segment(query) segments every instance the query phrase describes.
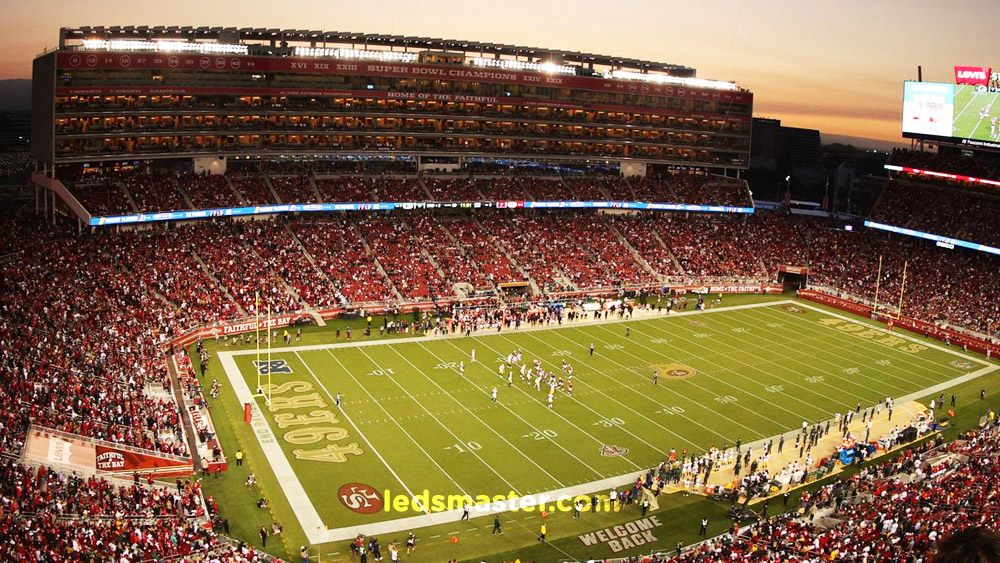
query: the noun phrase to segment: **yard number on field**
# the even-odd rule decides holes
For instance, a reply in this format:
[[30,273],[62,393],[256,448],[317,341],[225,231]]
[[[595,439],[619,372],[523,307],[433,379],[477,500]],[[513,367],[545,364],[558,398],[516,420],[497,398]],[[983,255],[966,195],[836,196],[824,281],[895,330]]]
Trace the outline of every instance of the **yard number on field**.
[[453,449],[460,453],[466,453],[470,451],[477,451],[482,449],[482,447],[479,443],[474,441],[463,443],[457,443],[450,446],[443,448],[447,450]]
[[390,375],[395,375],[393,368],[385,368],[383,369],[376,369],[369,373],[369,375],[379,376]]
[[543,430],[530,432],[522,436],[524,438],[530,438],[536,440],[543,440],[557,437],[558,435],[555,431],[548,429]]
[[616,426],[621,426],[625,424],[625,422],[622,418],[614,417],[612,418],[606,418],[596,421],[593,425],[609,428]]
[[730,395],[722,396],[715,397],[715,401],[719,402],[721,404],[728,404],[737,402],[737,398]]

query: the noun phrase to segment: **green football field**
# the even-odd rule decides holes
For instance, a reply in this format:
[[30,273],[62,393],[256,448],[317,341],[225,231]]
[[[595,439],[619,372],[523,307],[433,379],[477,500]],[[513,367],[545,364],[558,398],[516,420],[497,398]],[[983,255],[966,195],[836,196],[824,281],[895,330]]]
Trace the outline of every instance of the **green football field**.
[[[995,141],[1000,140],[991,135],[991,118],[1000,116],[1000,107],[997,103],[1000,94],[993,92],[978,93],[973,85],[957,85],[955,89],[954,104],[955,117],[953,123],[953,137]],[[982,117],[981,110],[985,107],[990,107],[987,117]]]
[[[221,351],[218,356],[238,400],[255,404],[254,437],[310,543],[338,542],[358,531],[405,537],[404,531],[456,521],[458,504],[447,505],[448,496],[497,499],[562,492],[573,495],[607,490],[608,483],[625,484],[669,455],[670,449],[697,451],[766,439],[842,412],[894,397],[896,401],[990,365],[924,339],[875,329],[854,319],[797,301],[780,301],[618,322],[606,322],[445,338],[417,338],[312,344],[272,349],[270,407],[261,397],[249,398],[258,385],[255,350]],[[548,387],[524,383],[516,366],[512,386],[497,374],[501,360],[516,349],[530,368],[537,358],[547,371],[566,377],[560,366],[564,359],[573,367],[573,395],[557,390],[551,409],[547,404]],[[393,503],[396,496],[421,500],[404,507]],[[434,506],[435,494],[446,500]]]

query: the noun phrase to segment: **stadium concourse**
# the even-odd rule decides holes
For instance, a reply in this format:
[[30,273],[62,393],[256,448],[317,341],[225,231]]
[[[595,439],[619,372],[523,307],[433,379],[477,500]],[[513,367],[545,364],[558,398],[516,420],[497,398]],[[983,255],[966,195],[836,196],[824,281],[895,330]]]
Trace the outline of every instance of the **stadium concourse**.
[[[521,210],[466,213],[408,212],[404,215],[328,215],[247,221],[211,220],[133,230],[101,229],[78,234],[68,220],[47,221],[26,211],[1,223],[6,236],[0,242],[0,359],[6,383],[0,390],[0,558],[28,561],[153,560],[253,561],[262,555],[244,544],[233,546],[210,525],[217,508],[194,481],[167,488],[139,479],[124,484],[97,477],[80,478],[16,461],[30,424],[137,447],[189,457],[178,407],[173,401],[161,342],[195,326],[253,315],[257,299],[275,314],[349,303],[431,302],[474,294],[487,306],[504,307],[525,297],[504,294],[504,282],[523,280],[538,288],[538,300],[588,291],[705,283],[774,281],[781,264],[807,266],[812,284],[857,300],[871,299],[882,255],[882,296],[889,304],[899,301],[904,263],[908,261],[905,310],[909,316],[975,333],[995,343],[1000,324],[998,258],[966,251],[948,251],[914,239],[898,239],[870,230],[847,232],[824,220],[766,213],[735,217],[655,214],[599,214],[581,211],[535,212]],[[703,546],[680,561],[757,559],[782,560],[846,559],[922,557],[944,535],[996,513],[998,435],[993,425],[943,449],[921,451],[877,467],[809,498],[808,509],[834,504],[842,523],[822,533],[807,523],[780,520]],[[578,198],[628,193],[629,198],[740,205],[751,201],[745,184],[716,177],[685,175],[635,182],[606,178],[433,179],[302,175],[269,172],[221,179],[134,172],[99,178],[78,178],[71,188],[89,210],[111,213],[292,200],[378,201],[421,192],[431,199],[465,199],[470,190],[499,200],[547,194]],[[891,197],[891,190],[879,205],[879,213],[893,214],[895,205],[935,205]],[[995,217],[996,200],[986,198],[984,214]],[[944,471],[927,469],[945,451]],[[926,212],[921,221],[948,221],[937,213]],[[199,396],[203,391],[189,383],[183,393]],[[900,472],[916,473],[911,481],[893,479]]]

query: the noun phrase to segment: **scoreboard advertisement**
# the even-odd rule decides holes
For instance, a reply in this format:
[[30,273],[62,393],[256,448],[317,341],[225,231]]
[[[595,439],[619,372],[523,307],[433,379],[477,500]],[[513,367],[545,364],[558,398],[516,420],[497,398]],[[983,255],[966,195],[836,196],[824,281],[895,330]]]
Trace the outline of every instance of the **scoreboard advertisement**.
[[903,137],[965,145],[970,147],[1000,149],[1000,76],[989,68],[981,67],[955,67],[956,83],[945,83],[904,81],[902,121]]

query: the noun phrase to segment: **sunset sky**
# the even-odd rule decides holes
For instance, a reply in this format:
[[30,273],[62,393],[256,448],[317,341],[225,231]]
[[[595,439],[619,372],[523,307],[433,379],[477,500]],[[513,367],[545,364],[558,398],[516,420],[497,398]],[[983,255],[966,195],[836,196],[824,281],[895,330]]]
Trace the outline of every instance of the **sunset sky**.
[[35,55],[56,45],[59,26],[106,25],[153,25],[252,27],[401,34],[504,43],[641,58],[696,67],[699,77],[734,80],[755,93],[755,115],[781,119],[787,125],[820,129],[824,133],[900,141],[902,80],[916,78],[918,65],[923,65],[925,81],[953,81],[953,65],[1000,66],[996,26],[1000,18],[1000,2],[990,0],[949,2],[918,0],[813,2],[798,0],[613,1],[579,0],[575,1],[507,0],[503,2],[401,1],[277,1],[245,0],[238,2],[174,0],[168,2],[53,0],[0,0],[0,78],[30,78],[30,62]]

